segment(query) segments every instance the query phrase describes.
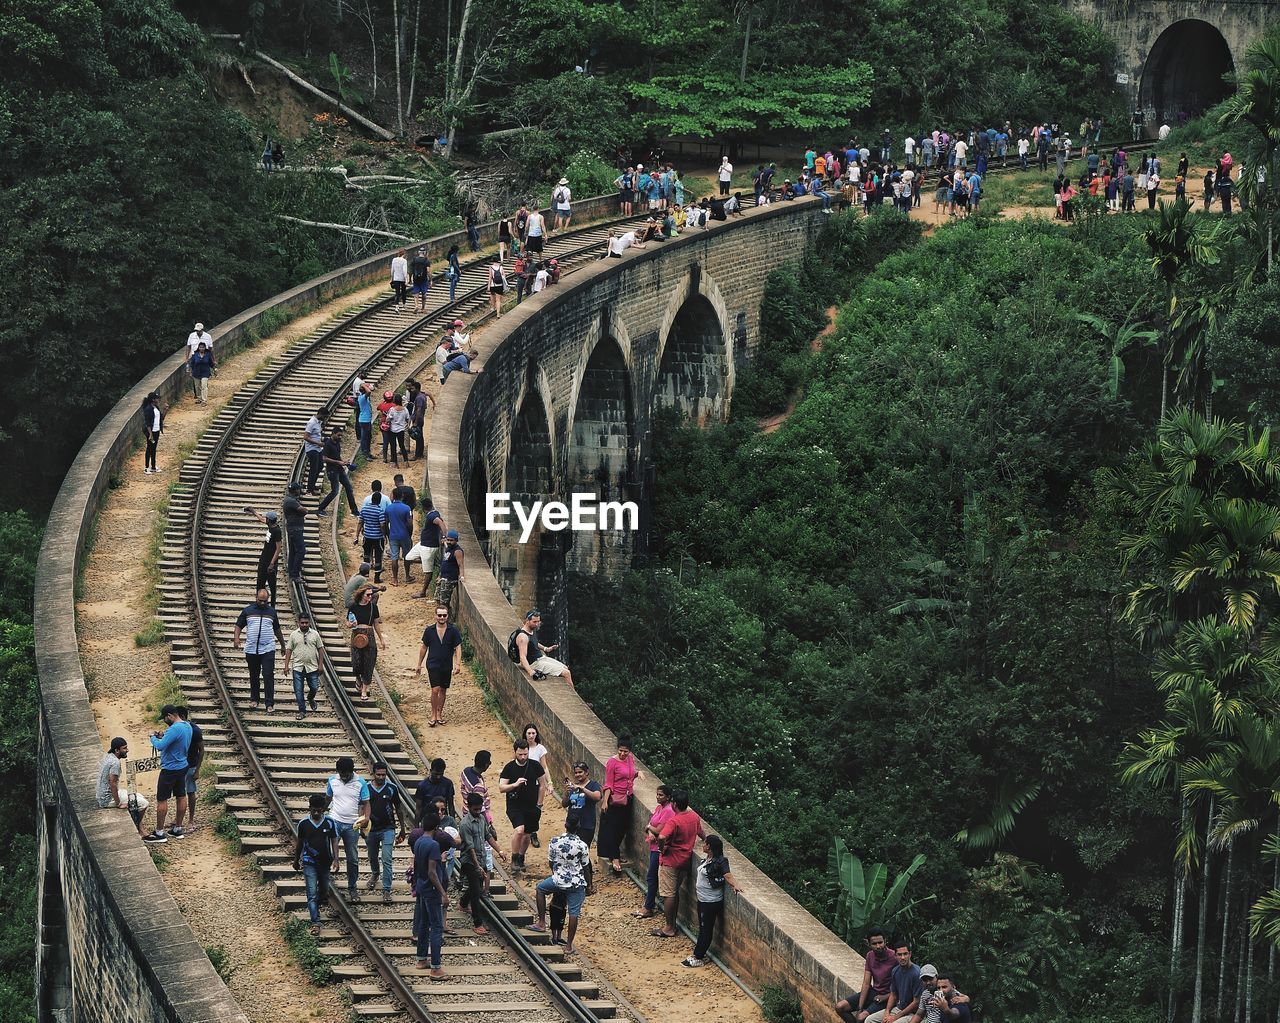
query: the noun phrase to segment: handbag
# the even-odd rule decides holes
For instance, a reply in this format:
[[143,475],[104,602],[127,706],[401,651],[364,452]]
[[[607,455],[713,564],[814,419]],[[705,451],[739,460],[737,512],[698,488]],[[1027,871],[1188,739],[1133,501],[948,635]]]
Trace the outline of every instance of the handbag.
[[370,640],[368,635],[363,632],[355,632],[352,637],[352,647],[356,649],[365,649],[369,646]]

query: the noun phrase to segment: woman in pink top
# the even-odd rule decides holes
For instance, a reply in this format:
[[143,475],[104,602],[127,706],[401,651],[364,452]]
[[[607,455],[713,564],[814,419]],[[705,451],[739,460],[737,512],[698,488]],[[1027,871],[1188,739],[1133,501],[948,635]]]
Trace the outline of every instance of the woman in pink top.
[[612,873],[616,876],[622,875],[621,849],[629,832],[631,823],[631,806],[635,781],[640,780],[643,776],[636,768],[634,758],[631,753],[629,738],[619,737],[617,754],[607,760],[603,801],[607,804],[602,816],[598,846],[598,857],[610,860]]
[[646,833],[649,839],[649,859],[646,880],[646,893],[643,907],[631,915],[642,920],[657,915],[658,872],[660,851],[657,839],[663,827],[675,812],[671,802],[672,790],[665,784],[660,784],[656,791],[657,806],[646,828]]

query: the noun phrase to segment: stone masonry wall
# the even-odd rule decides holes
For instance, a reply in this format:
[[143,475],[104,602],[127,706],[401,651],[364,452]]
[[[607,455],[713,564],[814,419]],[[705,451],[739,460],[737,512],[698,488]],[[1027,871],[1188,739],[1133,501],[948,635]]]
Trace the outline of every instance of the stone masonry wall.
[[[431,496],[448,521],[460,530],[462,546],[474,557],[481,550],[466,503],[484,495],[464,495],[463,481],[486,480],[491,489],[502,490],[512,425],[529,394],[536,392],[554,425],[549,448],[559,490],[572,475],[575,407],[591,353],[603,337],[614,337],[624,357],[635,424],[631,447],[643,452],[663,348],[679,310],[691,296],[703,295],[723,327],[726,354],[722,367],[726,400],[731,395],[735,340],[747,352],[755,350],[764,277],[774,267],[798,256],[822,219],[814,201],[754,210],[747,217],[581,270],[556,287],[506,313],[480,340],[482,375],[452,375],[434,414],[427,473]],[[747,894],[727,897],[725,930],[716,947],[729,966],[753,988],[779,983],[799,993],[807,1020],[829,1020],[833,1002],[861,984],[862,959],[737,851],[726,847]],[[574,759],[588,762],[599,779],[617,740],[581,699],[555,678],[534,683],[509,662],[505,642],[520,618],[490,571],[473,561],[459,598],[458,619],[508,720],[536,720],[560,758],[549,767],[555,777]],[[640,840],[641,825],[654,809],[658,778],[645,769],[646,779],[636,787],[635,816],[627,852],[635,863],[647,862],[647,845]],[[681,906],[688,911],[694,903],[690,891]],[[511,551],[510,540],[491,549]]]

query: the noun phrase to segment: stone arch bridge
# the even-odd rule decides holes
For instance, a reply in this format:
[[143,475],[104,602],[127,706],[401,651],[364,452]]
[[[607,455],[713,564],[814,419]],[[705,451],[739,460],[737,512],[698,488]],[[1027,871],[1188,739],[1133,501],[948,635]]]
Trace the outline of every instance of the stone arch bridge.
[[1270,27],[1280,23],[1280,4],[1273,0],[1075,0],[1078,13],[1102,27],[1117,41],[1117,86],[1128,93],[1130,109],[1143,108],[1148,135],[1164,122],[1176,126],[1180,114],[1198,114],[1230,94],[1231,88],[1222,78],[1240,66],[1247,47]]
[[[814,203],[765,207],[711,232],[695,232],[630,253],[621,260],[605,259],[567,279],[546,298],[517,308],[486,333],[498,341],[479,376],[452,377],[436,416],[458,397],[466,399],[460,412],[456,471],[470,524],[504,594],[517,607],[541,606],[551,643],[563,641],[567,623],[564,588],[565,571],[612,574],[625,569],[648,548],[646,507],[652,484],[653,420],[666,408],[702,425],[727,418],[737,373],[755,352],[765,280],[768,272],[797,257],[823,218]],[[536,501],[569,501],[571,494],[591,494],[597,501],[634,502],[639,510],[639,529],[583,532],[538,529],[523,543],[517,529],[494,533],[486,529],[486,494],[500,492],[528,508]],[[451,507],[445,515],[452,524],[461,516]]]

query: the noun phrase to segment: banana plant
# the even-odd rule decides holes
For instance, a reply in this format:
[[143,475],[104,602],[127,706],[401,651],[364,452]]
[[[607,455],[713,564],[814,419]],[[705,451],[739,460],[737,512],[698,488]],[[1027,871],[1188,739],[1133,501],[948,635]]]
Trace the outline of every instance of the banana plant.
[[835,900],[834,928],[843,940],[852,944],[861,941],[869,925],[889,926],[893,921],[907,918],[915,907],[931,899],[932,895],[917,900],[905,901],[906,888],[910,879],[926,861],[925,855],[919,853],[909,866],[888,885],[888,869],[883,863],[876,863],[865,870],[861,859],[850,851],[842,839],[836,837],[829,858],[830,879],[829,887]]

